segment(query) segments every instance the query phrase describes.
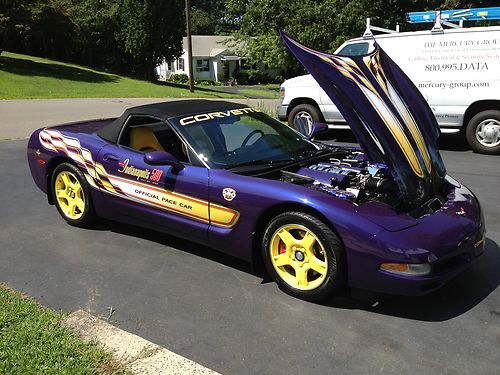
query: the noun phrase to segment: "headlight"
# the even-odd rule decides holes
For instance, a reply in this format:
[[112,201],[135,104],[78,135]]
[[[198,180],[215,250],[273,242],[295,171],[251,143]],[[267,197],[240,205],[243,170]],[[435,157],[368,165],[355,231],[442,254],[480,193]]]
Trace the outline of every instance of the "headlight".
[[387,272],[395,274],[413,276],[422,276],[430,274],[431,270],[431,266],[429,263],[417,264],[412,264],[390,263],[384,263],[380,265],[380,269]]

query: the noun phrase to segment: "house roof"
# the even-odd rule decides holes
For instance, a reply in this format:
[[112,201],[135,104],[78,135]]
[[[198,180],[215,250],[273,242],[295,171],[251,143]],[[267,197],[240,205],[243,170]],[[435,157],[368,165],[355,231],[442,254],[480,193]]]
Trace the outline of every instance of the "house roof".
[[[226,51],[232,47],[227,45],[232,43],[232,38],[229,36],[199,35],[198,35],[192,35],[192,40],[193,56],[199,56],[214,57]],[[185,36],[183,39],[183,48],[187,50],[187,39]]]

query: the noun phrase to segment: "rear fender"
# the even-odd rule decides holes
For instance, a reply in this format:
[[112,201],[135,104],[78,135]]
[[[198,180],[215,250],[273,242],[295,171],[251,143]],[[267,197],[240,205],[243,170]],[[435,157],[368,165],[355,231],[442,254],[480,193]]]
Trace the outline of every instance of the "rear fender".
[[[88,168],[93,167],[95,162],[94,157],[104,145],[105,141],[96,136],[95,133],[81,133],[76,134],[69,131],[62,132],[56,128],[49,129],[39,129],[32,134],[28,143],[28,161],[33,178],[36,184],[47,196],[49,204],[53,204],[54,200],[50,193],[51,179],[52,173],[59,164],[66,162],[73,164],[86,174]],[[94,184],[94,190],[98,191],[98,187]]]

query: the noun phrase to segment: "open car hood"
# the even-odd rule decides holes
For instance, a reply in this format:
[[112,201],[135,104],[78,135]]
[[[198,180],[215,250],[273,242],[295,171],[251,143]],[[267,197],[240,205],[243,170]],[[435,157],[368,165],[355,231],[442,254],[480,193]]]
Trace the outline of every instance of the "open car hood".
[[356,138],[371,162],[386,164],[393,174],[401,193],[408,203],[420,203],[442,192],[442,186],[446,171],[437,147],[437,141],[440,133],[438,125],[430,108],[420,92],[406,75],[374,41],[373,52],[360,56],[338,56],[315,51],[297,42],[281,31],[280,33],[285,45],[316,80],[337,107],[347,122]]

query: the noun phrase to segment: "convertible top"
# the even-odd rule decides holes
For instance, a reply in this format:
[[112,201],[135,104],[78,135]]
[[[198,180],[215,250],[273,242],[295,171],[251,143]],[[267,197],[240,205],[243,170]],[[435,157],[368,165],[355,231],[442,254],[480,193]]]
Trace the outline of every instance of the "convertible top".
[[163,102],[140,106],[133,107],[126,109],[122,115],[112,122],[98,131],[97,134],[102,138],[114,143],[116,143],[122,127],[126,120],[131,115],[149,115],[164,120],[183,115],[190,115],[215,111],[249,107],[247,105],[226,101],[210,100],[186,100]]

